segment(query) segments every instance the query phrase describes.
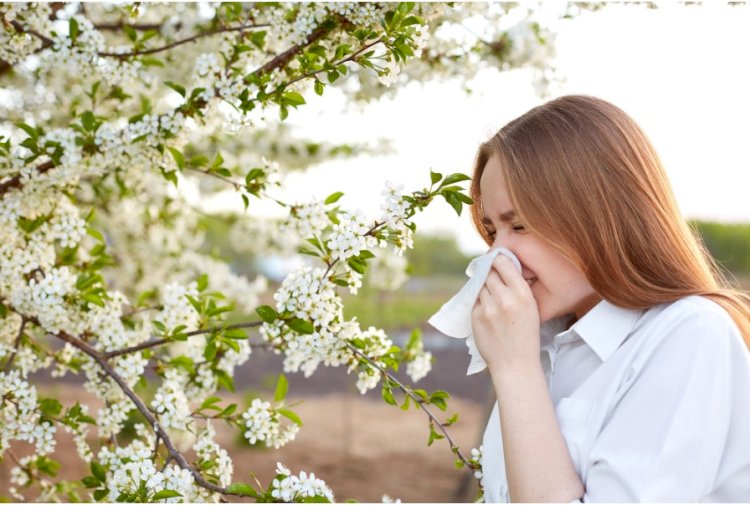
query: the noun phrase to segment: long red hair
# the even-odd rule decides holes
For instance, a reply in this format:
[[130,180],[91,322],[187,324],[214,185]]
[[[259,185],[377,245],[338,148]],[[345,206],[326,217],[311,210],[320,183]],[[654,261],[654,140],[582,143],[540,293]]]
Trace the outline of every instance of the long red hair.
[[534,108],[509,123],[479,148],[470,192],[475,204],[470,208],[475,225],[487,243],[492,243],[482,222],[480,179],[490,156],[497,156],[503,169],[512,205],[526,228],[544,238],[581,269],[596,292],[611,303],[625,308],[644,309],[690,295],[701,295],[713,300],[726,309],[738,326],[746,344],[750,349],[750,296],[731,287],[697,236],[680,214],[674,195],[656,151],[642,130],[624,111],[608,102],[594,97],[570,95],[561,97]]

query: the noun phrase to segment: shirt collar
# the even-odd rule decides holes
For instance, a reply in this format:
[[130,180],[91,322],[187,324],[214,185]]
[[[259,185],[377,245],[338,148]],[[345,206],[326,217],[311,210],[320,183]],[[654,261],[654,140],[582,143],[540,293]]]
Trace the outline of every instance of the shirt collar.
[[623,308],[602,300],[585,314],[582,318],[574,323],[569,329],[565,330],[565,327],[570,320],[571,316],[566,316],[548,321],[542,325],[542,340],[544,344],[572,341],[578,335],[599,357],[602,361],[606,361],[623,342],[631,332],[644,311]]

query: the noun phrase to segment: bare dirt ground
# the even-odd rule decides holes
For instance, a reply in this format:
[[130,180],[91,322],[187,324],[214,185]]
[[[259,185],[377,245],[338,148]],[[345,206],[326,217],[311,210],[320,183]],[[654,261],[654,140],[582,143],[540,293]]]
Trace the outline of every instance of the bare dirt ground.
[[[364,397],[351,390],[355,379],[342,370],[320,369],[309,382],[297,374],[289,374],[290,394],[287,403],[304,402],[293,409],[304,423],[295,441],[278,450],[251,447],[236,443],[239,434],[222,423],[216,423],[218,442],[229,451],[235,463],[234,481],[255,482],[249,472],[254,472],[260,482],[266,487],[275,473],[276,462],[282,462],[296,474],[302,470],[314,473],[332,488],[338,501],[380,502],[383,494],[409,502],[471,502],[477,494],[475,480],[467,469],[457,470],[447,441],[439,440],[428,448],[429,427],[426,414],[413,408],[407,411],[384,404],[377,389]],[[486,378],[479,376],[465,377],[466,357],[462,349],[455,357],[449,351],[439,356],[435,371],[417,386],[431,391],[446,387],[454,395],[446,412],[432,409],[443,420],[459,412],[459,422],[448,430],[461,451],[468,455],[472,447],[478,447],[485,420]],[[243,391],[251,390],[269,398],[269,384],[262,386],[264,373],[280,372],[275,356],[257,360],[253,371],[239,374],[237,395],[220,395],[245,405]],[[78,479],[87,474],[87,465],[78,459],[71,439],[61,432],[53,458],[62,463],[60,478]],[[48,382],[40,387],[40,394],[53,394],[67,406],[78,400],[88,402],[94,410],[97,403],[87,401],[88,394],[77,384]],[[7,495],[12,461],[7,456],[0,466],[0,495]],[[12,447],[16,457],[28,454],[28,444],[20,443]],[[27,497],[34,498],[32,489]]]

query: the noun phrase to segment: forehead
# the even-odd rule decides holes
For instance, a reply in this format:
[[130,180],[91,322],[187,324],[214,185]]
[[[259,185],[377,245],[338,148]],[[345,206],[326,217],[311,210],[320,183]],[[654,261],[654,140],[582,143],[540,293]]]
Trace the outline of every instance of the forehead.
[[512,210],[512,206],[507,189],[503,172],[499,160],[497,156],[491,156],[486,164],[480,180],[480,188],[482,208],[484,215],[493,218],[501,214],[507,213]]

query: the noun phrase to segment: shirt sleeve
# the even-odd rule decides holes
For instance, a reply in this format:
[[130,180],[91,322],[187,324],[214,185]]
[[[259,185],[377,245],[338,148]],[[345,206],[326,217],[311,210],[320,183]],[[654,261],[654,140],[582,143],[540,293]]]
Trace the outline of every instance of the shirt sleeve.
[[740,395],[744,400],[750,402],[747,350],[735,324],[723,310],[685,312],[661,325],[660,331],[649,336],[659,340],[640,365],[635,367],[632,379],[622,387],[627,389],[611,412],[601,431],[592,444],[588,472],[584,477],[585,494],[581,499],[586,502],[654,502],[664,501],[695,502],[708,495],[713,488],[727,442],[732,416],[733,402],[737,400],[737,388],[742,388]]

